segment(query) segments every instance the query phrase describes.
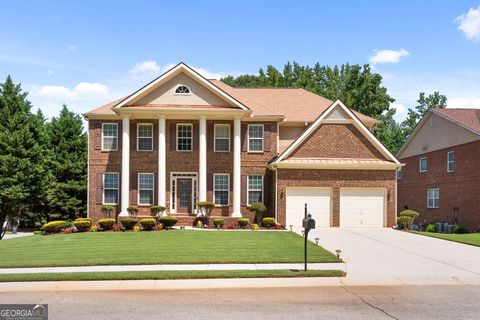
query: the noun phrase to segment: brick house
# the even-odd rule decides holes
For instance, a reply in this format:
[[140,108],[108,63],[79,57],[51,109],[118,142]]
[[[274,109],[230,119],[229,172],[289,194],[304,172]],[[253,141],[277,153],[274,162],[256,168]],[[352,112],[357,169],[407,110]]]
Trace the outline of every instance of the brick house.
[[420,223],[435,221],[464,224],[470,230],[475,231],[480,225],[480,174],[478,174],[478,165],[480,165],[480,109],[431,109],[426,114],[399,152],[397,156],[405,165],[398,175],[398,212],[407,207],[420,213]]
[[395,224],[396,192],[395,173],[400,164],[371,133],[378,121],[349,109],[339,100],[334,102],[302,89],[271,89],[233,88],[217,80],[207,80],[185,64],[180,63],[133,94],[84,114],[89,123],[88,216],[96,220],[102,217],[101,206],[106,203],[116,206],[120,218],[127,216],[127,206],[139,207],[139,216],[150,216],[150,206],[157,204],[166,206],[166,214],[177,216],[182,224],[192,224],[198,211],[196,205],[200,201],[210,201],[216,204],[211,216],[222,216],[232,225],[240,216],[253,218],[247,207],[257,201],[265,203],[268,215],[273,216],[283,225],[300,225],[306,202],[310,212],[320,226],[391,226]]

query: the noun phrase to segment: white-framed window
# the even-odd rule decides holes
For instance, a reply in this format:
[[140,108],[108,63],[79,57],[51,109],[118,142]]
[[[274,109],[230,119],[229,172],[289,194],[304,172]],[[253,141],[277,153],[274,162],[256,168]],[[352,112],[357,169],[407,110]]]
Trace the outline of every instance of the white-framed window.
[[118,124],[116,123],[102,123],[102,150],[107,151],[114,151],[118,150]]
[[187,95],[191,93],[190,89],[187,86],[183,85],[179,85],[175,90],[175,94]]
[[154,201],[154,174],[152,173],[139,173],[138,176],[138,204],[141,205],[153,205]]
[[103,204],[114,205],[118,204],[119,202],[119,173],[113,172],[106,172],[103,176]]
[[427,189],[427,208],[439,208],[439,189],[437,188],[433,189]]
[[402,177],[403,173],[402,169],[398,169],[397,172],[397,180],[400,180]]
[[219,152],[229,152],[230,150],[230,125],[228,124],[215,124],[214,127],[214,151]]
[[248,152],[263,152],[264,148],[264,142],[263,138],[264,132],[264,125],[262,124],[249,124],[248,127]]
[[177,126],[177,151],[192,151],[193,143],[193,125],[191,124],[178,123]]
[[419,159],[419,171],[421,172],[425,172],[427,171],[427,167],[428,163],[427,162],[427,158],[425,157]]
[[247,205],[251,205],[256,202],[263,202],[263,175],[250,175],[248,176],[247,187]]
[[213,185],[214,191],[213,198],[215,205],[221,206],[225,206],[229,205],[229,174],[214,174],[213,177]]
[[454,172],[455,170],[455,151],[449,151],[447,154],[447,172]]
[[137,124],[137,150],[140,151],[152,151],[153,149],[153,124],[151,123],[141,123]]

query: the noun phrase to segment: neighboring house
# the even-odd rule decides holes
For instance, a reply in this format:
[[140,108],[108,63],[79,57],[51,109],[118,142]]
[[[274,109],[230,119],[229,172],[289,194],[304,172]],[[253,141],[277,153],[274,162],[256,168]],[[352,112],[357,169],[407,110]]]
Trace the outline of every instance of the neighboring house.
[[400,164],[370,132],[379,121],[350,110],[339,100],[333,102],[302,89],[251,89],[233,88],[217,80],[207,80],[185,64],[180,63],[131,95],[84,114],[89,122],[89,216],[95,220],[102,216],[101,209],[102,204],[114,204],[122,217],[127,215],[127,207],[133,205],[139,207],[139,216],[149,216],[151,205],[158,204],[167,207],[167,214],[177,216],[181,224],[192,224],[200,201],[210,201],[216,204],[211,216],[223,216],[232,221],[243,216],[251,217],[248,206],[258,201],[266,204],[268,215],[274,216],[283,225],[300,225],[306,203],[318,226],[364,226],[381,227],[395,225],[396,191],[395,173]]
[[397,156],[405,165],[398,175],[398,212],[407,207],[420,213],[420,223],[434,221],[465,224],[472,232],[480,226],[480,174],[478,170],[480,163],[480,109],[431,109],[423,118],[399,152]]

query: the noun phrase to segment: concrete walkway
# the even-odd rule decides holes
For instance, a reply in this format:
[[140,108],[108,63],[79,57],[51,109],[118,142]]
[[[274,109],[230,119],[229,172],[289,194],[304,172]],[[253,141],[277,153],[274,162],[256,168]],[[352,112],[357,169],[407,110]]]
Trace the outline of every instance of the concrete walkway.
[[15,234],[13,234],[9,232],[7,232],[4,236],[3,240],[13,239],[28,236],[32,236],[33,234],[33,232],[18,232]]

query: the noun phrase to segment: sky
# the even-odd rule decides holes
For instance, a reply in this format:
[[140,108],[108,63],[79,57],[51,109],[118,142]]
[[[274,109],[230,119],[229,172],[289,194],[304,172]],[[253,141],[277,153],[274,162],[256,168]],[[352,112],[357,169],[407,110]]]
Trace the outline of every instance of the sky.
[[212,78],[256,72],[269,64],[281,69],[287,61],[296,61],[302,65],[325,64],[372,64],[374,71],[383,75],[383,84],[395,101],[391,106],[397,109],[396,119],[400,121],[406,116],[407,109],[414,107],[420,91],[428,93],[438,91],[448,96],[448,107],[465,108],[480,108],[480,0],[394,1],[281,1],[188,1],[99,1],[16,1],[0,0],[0,83],[10,74],[16,83],[21,83],[35,109],[40,108],[47,117],[57,116],[64,102],[77,113],[82,113],[133,92],[181,60],[195,68],[206,77]]

